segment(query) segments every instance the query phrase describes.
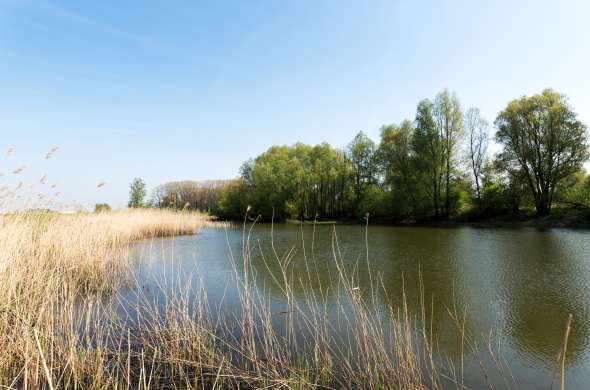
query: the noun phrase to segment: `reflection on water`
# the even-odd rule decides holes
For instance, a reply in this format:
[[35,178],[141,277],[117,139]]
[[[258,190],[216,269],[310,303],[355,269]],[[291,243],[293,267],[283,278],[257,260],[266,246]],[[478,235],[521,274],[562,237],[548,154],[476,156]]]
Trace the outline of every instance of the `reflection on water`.
[[[274,247],[271,243],[270,225],[255,226],[251,232],[252,262],[258,283],[275,301],[277,313],[283,306],[279,284],[270,276],[280,274],[279,265],[272,255],[275,251],[280,258],[292,253],[290,272],[293,280],[301,282],[293,285],[295,297],[306,300],[304,286],[310,285],[332,305],[340,304],[338,291],[328,288],[338,275],[335,258],[340,260],[361,291],[368,291],[371,283],[382,285],[387,293],[380,289],[374,304],[401,308],[404,298],[411,315],[417,318],[424,316],[440,350],[448,357],[458,361],[464,350],[453,315],[459,317],[467,334],[485,340],[492,330],[517,385],[526,388],[549,388],[568,314],[572,312],[574,320],[568,347],[568,385],[577,389],[590,380],[589,338],[590,280],[590,232],[558,230],[546,232],[504,229],[368,227],[368,248],[371,273],[367,272],[365,229],[360,226],[300,226],[288,224],[274,227]],[[239,303],[234,281],[241,275],[242,229],[237,227],[226,230],[205,230],[198,235],[138,243],[136,250],[138,273],[144,291],[155,300],[165,291],[200,281],[204,285],[210,304],[229,310]],[[466,382],[476,387],[481,386],[481,373],[465,373]],[[466,369],[478,370],[481,357],[464,362]],[[490,381],[501,380],[490,375]]]

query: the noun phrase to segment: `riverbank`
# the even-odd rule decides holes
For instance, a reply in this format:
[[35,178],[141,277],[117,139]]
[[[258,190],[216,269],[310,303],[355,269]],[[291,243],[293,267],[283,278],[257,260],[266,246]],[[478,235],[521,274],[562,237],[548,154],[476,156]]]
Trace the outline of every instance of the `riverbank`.
[[394,223],[394,225],[407,226],[455,227],[467,226],[479,228],[532,228],[545,230],[546,229],[562,228],[581,229],[590,229],[590,209],[582,209],[570,207],[557,207],[552,210],[551,214],[544,216],[539,216],[532,210],[521,210],[509,214],[505,214],[490,216],[479,216],[476,214],[465,214],[457,216],[449,220],[416,222],[412,221],[404,223]]
[[[431,220],[393,220],[382,218],[370,218],[370,225],[413,227],[428,227],[451,228],[467,226],[477,228],[533,228],[542,230],[555,228],[590,229],[590,208],[564,207],[555,207],[549,215],[543,216],[537,216],[533,210],[521,210],[512,213],[489,216],[483,216],[472,212],[460,214],[449,219]],[[355,225],[363,224],[367,222],[353,219],[332,219],[334,220],[303,221],[304,225],[327,225],[332,224]],[[287,223],[298,224],[303,222],[288,218]]]

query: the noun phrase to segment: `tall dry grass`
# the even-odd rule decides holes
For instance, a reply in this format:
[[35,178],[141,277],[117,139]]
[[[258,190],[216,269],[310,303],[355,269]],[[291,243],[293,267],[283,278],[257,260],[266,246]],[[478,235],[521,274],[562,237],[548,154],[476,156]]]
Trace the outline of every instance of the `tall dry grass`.
[[92,382],[102,383],[102,373],[101,346],[95,344],[91,352],[80,347],[84,327],[91,326],[86,320],[102,310],[94,306],[102,295],[114,293],[129,273],[128,250],[130,242],[143,238],[197,233],[200,228],[213,225],[208,216],[201,214],[154,210],[132,210],[127,211],[91,214],[85,213],[69,214],[28,212],[0,215],[0,331],[0,383],[4,385],[35,388],[42,386],[73,384],[84,387]]
[[[378,275],[371,275],[371,288],[365,292],[358,289],[358,274],[348,274],[338,247],[337,235],[333,235],[333,258],[321,260],[334,262],[339,275],[336,284],[314,289],[313,253],[306,257],[305,264],[295,264],[293,250],[281,256],[274,249],[268,254],[261,253],[269,271],[271,263],[279,265],[278,272],[270,273],[278,289],[272,296],[259,282],[252,261],[253,251],[258,250],[249,240],[251,226],[244,224],[242,252],[232,254],[239,305],[237,312],[223,313],[208,301],[205,284],[180,286],[173,294],[167,293],[165,305],[158,305],[142,296],[142,288],[137,288],[138,299],[128,302],[119,292],[122,285],[135,286],[129,254],[129,243],[142,238],[194,233],[204,226],[216,226],[204,215],[151,210],[67,215],[34,213],[3,216],[0,233],[0,284],[7,287],[0,291],[0,383],[10,388],[359,388],[439,389],[448,386],[462,388],[461,377],[455,369],[438,358],[425,319],[425,310],[416,318],[405,309],[375,304],[378,289],[384,289]],[[334,321],[327,295],[330,291],[338,293],[338,320]],[[307,268],[307,279],[294,280],[292,271],[294,266]],[[271,308],[272,298],[285,302],[285,310],[277,315]],[[296,297],[295,288],[304,291],[304,300]],[[466,348],[477,348],[465,335]]]

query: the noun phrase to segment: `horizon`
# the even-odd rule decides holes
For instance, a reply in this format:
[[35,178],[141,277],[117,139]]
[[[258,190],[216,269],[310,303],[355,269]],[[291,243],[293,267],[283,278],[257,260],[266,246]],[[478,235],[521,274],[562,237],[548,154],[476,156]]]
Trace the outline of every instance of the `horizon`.
[[[566,95],[581,121],[590,125],[590,82],[582,76],[590,66],[590,31],[584,24],[590,5],[582,1],[568,1],[555,8],[550,1],[513,3],[504,1],[483,5],[455,1],[442,4],[426,1],[415,4],[372,2],[370,8],[346,2],[222,3],[188,4],[172,9],[163,3],[118,5],[113,3],[35,2],[0,1],[0,64],[2,135],[0,146],[0,184],[25,187],[33,184],[65,203],[90,207],[97,203],[109,203],[115,208],[126,207],[130,180],[140,176],[151,189],[166,182],[181,180],[222,180],[237,177],[241,163],[274,145],[313,144],[324,142],[343,149],[360,130],[378,142],[380,126],[414,118],[417,103],[446,88],[457,93],[463,108],[478,107],[493,130],[493,120],[509,101],[550,88]],[[12,173],[26,165],[21,174]],[[58,147],[48,159],[47,152]],[[46,173],[45,183],[38,183]]]

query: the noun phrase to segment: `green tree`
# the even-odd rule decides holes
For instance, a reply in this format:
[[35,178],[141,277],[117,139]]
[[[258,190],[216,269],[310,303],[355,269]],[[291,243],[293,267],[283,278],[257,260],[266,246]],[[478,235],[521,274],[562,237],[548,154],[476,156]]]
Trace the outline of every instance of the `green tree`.
[[499,157],[510,174],[521,172],[533,197],[537,213],[544,216],[550,212],[555,190],[561,181],[580,169],[583,163],[588,157],[588,150],[585,125],[577,119],[565,96],[547,88],[540,94],[513,100],[497,117],[495,123],[497,128],[496,139],[504,148]]
[[418,103],[415,124],[415,129],[412,141],[412,147],[415,154],[413,160],[413,164],[418,181],[423,184],[426,191],[431,200],[433,214],[435,218],[439,218],[441,211],[441,191],[443,176],[444,158],[443,141],[436,127],[433,114],[433,104],[430,100],[426,99]]
[[335,199],[337,206],[337,212],[335,216],[341,218],[346,216],[346,212],[349,208],[348,205],[351,199],[351,191],[350,184],[353,170],[351,162],[346,156],[345,152],[341,150],[336,150],[334,165],[335,171]]
[[389,194],[378,185],[372,184],[367,186],[357,210],[357,215],[362,215],[364,216],[368,214],[371,218],[380,219],[388,218],[390,215],[390,210],[389,206],[390,202],[388,198]]
[[571,204],[575,207],[590,207],[590,175],[589,177],[583,169],[566,178],[556,191],[559,191],[559,201]]
[[275,220],[290,218],[306,219],[343,217],[345,209],[348,205],[351,171],[352,171],[350,162],[341,150],[335,149],[326,143],[314,146],[299,143],[292,146],[274,146],[254,159],[248,161],[242,166],[241,174],[244,185],[244,193],[252,206],[254,213],[261,215],[264,220],[268,220],[274,216]]
[[381,130],[381,141],[378,150],[379,162],[384,173],[386,186],[393,195],[392,199],[396,205],[392,210],[397,214],[396,217],[401,217],[407,214],[415,214],[417,207],[417,190],[415,170],[412,160],[413,156],[412,143],[415,129],[411,121],[405,120],[399,126],[395,125],[384,126]]
[[329,144],[324,143],[314,146],[309,152],[309,160],[310,166],[304,176],[308,178],[312,183],[312,187],[309,192],[313,195],[314,199],[312,212],[309,216],[317,216],[321,219],[326,218],[333,218],[342,215],[344,205],[343,201],[345,196],[346,187],[349,183],[350,171],[350,162],[345,157],[342,151],[332,148]]
[[96,213],[105,212],[111,211],[111,208],[109,204],[105,203],[97,203],[99,204],[95,204],[94,212]]
[[446,217],[450,216],[451,208],[451,178],[455,169],[457,147],[462,137],[463,117],[459,101],[455,93],[450,93],[445,89],[436,96],[433,110],[437,132],[442,143],[441,149],[443,165],[440,172],[444,172],[445,186],[445,203],[444,212]]
[[288,217],[287,208],[288,202],[292,201],[297,189],[301,185],[300,180],[303,168],[301,164],[290,152],[290,148],[286,146],[274,146],[259,156],[247,166],[243,168],[244,178],[251,196],[253,211],[257,214],[261,215],[264,220],[269,220],[273,218],[278,221],[283,220]]
[[135,178],[130,185],[130,199],[127,207],[133,208],[137,208],[144,207],[144,200],[147,192],[146,189],[146,185],[141,178]]
[[361,130],[355,137],[347,147],[347,158],[351,161],[353,173],[353,182],[355,197],[355,208],[357,207],[367,186],[376,183],[377,167],[375,155],[376,147],[373,141],[365,134]]
[[214,210],[215,215],[221,218],[228,219],[234,219],[236,220],[243,219],[250,201],[245,181],[242,177],[237,179],[233,180],[223,187],[221,188],[218,201],[217,206]]

